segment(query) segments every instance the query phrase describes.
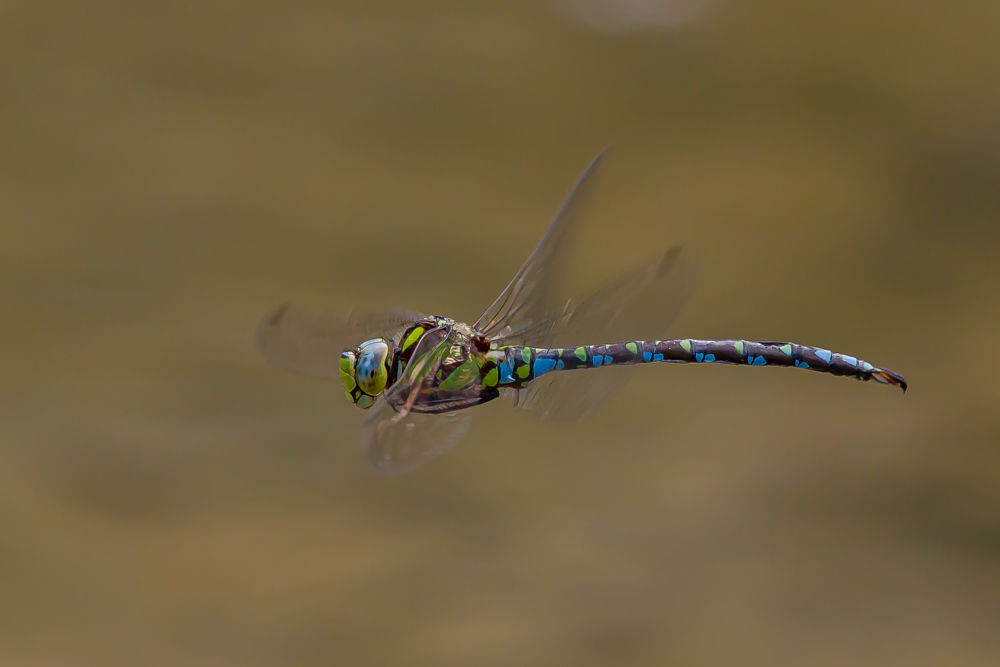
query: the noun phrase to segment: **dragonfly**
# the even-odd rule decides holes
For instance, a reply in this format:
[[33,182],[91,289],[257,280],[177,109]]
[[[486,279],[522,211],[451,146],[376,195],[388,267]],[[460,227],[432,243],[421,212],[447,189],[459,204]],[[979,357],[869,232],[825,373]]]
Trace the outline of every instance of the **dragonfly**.
[[606,148],[585,167],[535,248],[504,289],[473,324],[402,309],[392,309],[341,318],[327,310],[292,304],[282,305],[260,322],[254,340],[266,361],[276,367],[323,378],[341,377],[348,401],[367,412],[361,440],[370,468],[381,476],[397,476],[416,469],[453,449],[468,431],[474,407],[501,397],[513,398],[516,406],[546,417],[585,418],[601,407],[624,386],[634,369],[660,363],[726,364],[767,367],[790,367],[906,388],[904,376],[850,355],[796,343],[682,338],[636,340],[640,328],[655,334],[665,331],[690,295],[696,273],[681,246],[675,246],[633,267],[582,297],[566,297],[562,270],[581,224],[581,214],[606,153]]

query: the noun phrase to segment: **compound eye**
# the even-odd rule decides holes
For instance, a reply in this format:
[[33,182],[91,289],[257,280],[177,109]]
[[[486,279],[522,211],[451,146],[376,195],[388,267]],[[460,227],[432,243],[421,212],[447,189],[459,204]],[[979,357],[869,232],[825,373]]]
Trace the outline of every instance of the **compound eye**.
[[375,339],[361,344],[358,349],[358,356],[355,368],[355,379],[359,388],[366,394],[373,397],[379,395],[385,388],[388,378],[388,371],[386,365],[386,360],[389,354],[389,345],[382,339]]

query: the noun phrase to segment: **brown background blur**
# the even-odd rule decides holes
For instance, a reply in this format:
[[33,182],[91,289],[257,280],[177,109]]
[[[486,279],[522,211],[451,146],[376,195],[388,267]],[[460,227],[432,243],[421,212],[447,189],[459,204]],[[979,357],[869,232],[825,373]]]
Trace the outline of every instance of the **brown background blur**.
[[[179,2],[4,0],[0,6],[0,665],[1000,665],[1000,267],[1000,2],[722,0],[653,21],[623,20],[614,0],[509,2]],[[283,299],[340,307],[399,305],[473,321],[517,269],[581,168],[608,141],[616,145],[593,208],[594,238],[577,263],[595,279],[676,241],[695,249],[703,264],[698,291],[671,331],[634,334],[790,340],[854,354],[905,374],[911,392],[801,372],[709,366],[651,367],[586,427],[541,423],[501,401],[483,407],[457,451],[410,476],[388,482],[368,472],[358,448],[360,412],[346,403],[340,385],[282,373],[264,365],[251,344],[258,318]]]

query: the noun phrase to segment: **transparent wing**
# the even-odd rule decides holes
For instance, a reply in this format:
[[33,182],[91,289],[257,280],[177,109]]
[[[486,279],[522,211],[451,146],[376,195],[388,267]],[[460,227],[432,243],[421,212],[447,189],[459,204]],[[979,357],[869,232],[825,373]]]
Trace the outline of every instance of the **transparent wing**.
[[562,308],[539,320],[539,325],[530,329],[519,336],[530,345],[538,346],[542,341],[568,345],[612,343],[653,337],[662,339],[692,292],[696,283],[696,265],[681,246],[674,246],[664,253],[623,273],[581,299],[567,301]]
[[373,337],[380,336],[390,339],[397,337],[408,325],[423,318],[423,314],[401,309],[391,309],[369,314],[352,314],[345,316],[324,309],[288,304],[284,304],[262,320],[256,330],[255,341],[259,350],[269,364],[279,368],[317,377],[338,377],[340,352]]
[[[552,347],[553,343],[571,346],[586,344],[603,344],[641,339],[662,338],[692,292],[696,282],[696,265],[678,246],[671,249],[664,254],[625,273],[578,302],[569,301],[563,310],[550,314],[524,332],[511,331],[509,336],[521,339],[528,345]],[[585,418],[601,407],[625,386],[637,366],[552,373],[532,382],[519,394],[518,406],[543,416],[572,420]]]
[[[631,377],[635,367],[627,367],[623,366],[558,373],[550,373],[530,383],[526,388],[521,390],[518,398],[517,407],[537,414],[540,418],[574,422],[587,419],[601,408],[622,389]],[[602,378],[591,377],[595,372],[600,373]]]
[[551,293],[553,272],[549,270],[554,260],[565,245],[570,231],[576,226],[594,183],[593,177],[607,152],[606,147],[589,164],[580,175],[538,244],[504,290],[472,327],[488,337],[504,330],[522,329],[548,315],[554,305]]
[[[408,473],[438,458],[453,449],[464,436],[471,423],[472,414],[469,410],[439,414],[427,414],[410,412],[396,421],[381,417],[370,427],[366,426],[362,434],[362,443],[369,466],[375,473],[385,477],[393,477]],[[395,414],[382,398],[371,410],[383,409]]]
[[[449,354],[455,334],[453,325],[449,324],[436,327],[426,332],[420,339],[411,356],[401,377],[383,393],[387,406],[397,413],[404,415],[411,410],[416,402],[422,398],[426,398],[423,393]],[[373,421],[371,417],[365,423]]]
[[[431,386],[435,376],[450,352],[455,336],[452,325],[431,329],[420,339],[402,376],[373,406],[362,430],[362,444],[371,469],[382,476],[397,476],[411,471],[439,457],[453,448],[461,440],[468,428],[472,414],[459,408],[474,404],[478,399],[472,395],[448,398],[447,404]],[[444,410],[459,410],[430,414],[419,412],[420,408],[435,406],[437,402]]]

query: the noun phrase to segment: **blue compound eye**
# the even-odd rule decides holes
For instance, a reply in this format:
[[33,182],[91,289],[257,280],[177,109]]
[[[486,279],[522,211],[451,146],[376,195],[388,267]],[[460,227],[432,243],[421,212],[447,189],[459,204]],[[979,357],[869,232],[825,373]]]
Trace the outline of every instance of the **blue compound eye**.
[[354,378],[359,388],[366,394],[373,397],[379,395],[385,388],[388,378],[386,363],[390,350],[388,343],[383,339],[373,339],[363,343],[358,347]]

